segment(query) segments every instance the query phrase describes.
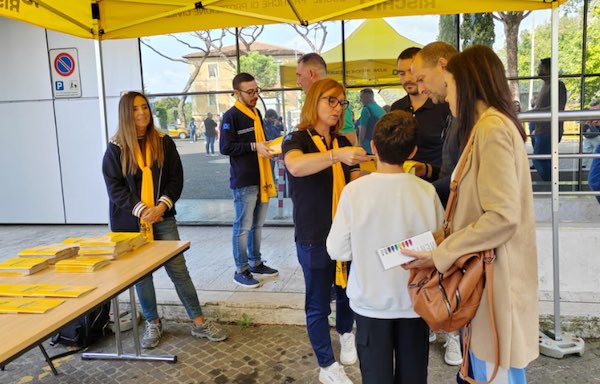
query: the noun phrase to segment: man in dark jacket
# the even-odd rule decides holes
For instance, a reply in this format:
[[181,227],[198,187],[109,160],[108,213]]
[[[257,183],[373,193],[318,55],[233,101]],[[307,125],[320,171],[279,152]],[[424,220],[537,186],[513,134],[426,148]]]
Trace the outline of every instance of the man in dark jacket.
[[233,225],[233,255],[236,266],[233,282],[247,288],[257,288],[260,284],[251,274],[259,274],[267,276],[276,276],[278,271],[265,265],[261,259],[260,249],[262,228],[267,214],[268,202],[262,202],[260,183],[261,178],[258,154],[263,158],[271,158],[271,152],[265,140],[258,140],[256,130],[262,130],[262,117],[255,107],[258,99],[260,90],[253,76],[247,73],[240,73],[233,78],[234,95],[238,98],[236,104],[225,113],[221,122],[220,149],[221,153],[230,157],[230,187],[233,192],[234,199],[235,219]]

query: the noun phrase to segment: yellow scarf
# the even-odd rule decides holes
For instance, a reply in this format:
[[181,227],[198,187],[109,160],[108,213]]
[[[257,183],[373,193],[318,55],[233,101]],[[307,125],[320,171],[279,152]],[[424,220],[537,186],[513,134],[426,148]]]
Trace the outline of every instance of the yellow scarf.
[[[267,203],[270,197],[276,196],[277,192],[275,188],[274,181],[270,164],[270,159],[262,156],[257,152],[260,180],[260,197],[262,203]],[[266,141],[261,119],[260,118],[256,108],[251,109],[239,101],[236,101],[234,106],[247,116],[254,120],[254,124],[255,142],[257,143]]]
[[[333,182],[332,205],[332,221],[335,215],[341,194],[346,182],[342,165],[339,161],[338,163],[332,164]],[[348,267],[347,262],[336,261],[336,269],[335,284],[346,289],[347,283]],[[321,153],[327,152],[327,147],[319,135],[311,135],[313,141]],[[331,150],[339,148],[338,140],[334,137]]]
[[[154,190],[152,170],[151,168],[152,164],[152,154],[149,140],[146,140],[145,147],[145,163],[144,161],[139,144],[135,147],[135,154],[137,163],[142,173],[141,201],[148,207],[154,207]],[[140,231],[145,236],[148,241],[152,241],[154,239],[153,234],[153,226],[145,221],[140,220]]]

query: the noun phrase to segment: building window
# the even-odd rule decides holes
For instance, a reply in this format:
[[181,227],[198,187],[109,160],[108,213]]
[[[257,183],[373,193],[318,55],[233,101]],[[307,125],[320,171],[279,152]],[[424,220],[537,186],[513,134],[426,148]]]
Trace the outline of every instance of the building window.
[[211,106],[216,106],[216,95],[214,94],[209,94],[208,97],[208,105]]
[[217,78],[218,66],[218,64],[214,63],[216,64],[209,64],[208,67],[208,72],[209,78]]

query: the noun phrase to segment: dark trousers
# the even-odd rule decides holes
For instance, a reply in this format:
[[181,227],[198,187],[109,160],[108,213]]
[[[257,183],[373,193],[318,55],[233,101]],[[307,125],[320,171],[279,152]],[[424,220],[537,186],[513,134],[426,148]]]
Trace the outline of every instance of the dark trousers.
[[[533,143],[534,154],[551,154],[551,138],[549,134],[533,135],[534,140]],[[532,162],[540,177],[544,181],[551,181],[551,161],[547,160],[534,159]]]
[[357,326],[356,340],[363,384],[427,384],[428,357],[429,351],[429,329],[426,323],[420,318],[380,319],[370,318],[355,314]]
[[[320,367],[327,367],[335,362],[330,335],[330,328],[327,317],[331,314],[330,301],[330,290],[335,280],[335,264],[327,253],[325,244],[308,244],[296,243],[298,259],[304,273],[305,285],[305,310],[308,335]],[[339,334],[351,332],[355,316],[349,306],[349,300],[346,295],[346,290],[336,285],[336,329]]]

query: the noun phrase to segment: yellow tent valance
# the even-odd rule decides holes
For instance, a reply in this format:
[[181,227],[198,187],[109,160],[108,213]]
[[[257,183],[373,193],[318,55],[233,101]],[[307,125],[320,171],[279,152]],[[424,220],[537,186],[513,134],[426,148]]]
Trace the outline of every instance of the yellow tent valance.
[[341,20],[416,15],[470,13],[550,9],[566,0],[458,0],[451,1],[439,0],[212,0],[200,1],[176,0],[0,0],[0,16],[15,19],[49,29],[85,38],[104,39],[130,38],[178,32],[279,23],[309,24],[329,20]]

